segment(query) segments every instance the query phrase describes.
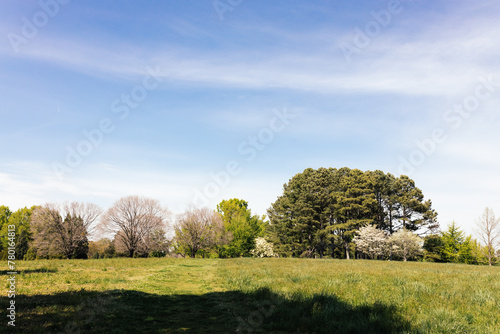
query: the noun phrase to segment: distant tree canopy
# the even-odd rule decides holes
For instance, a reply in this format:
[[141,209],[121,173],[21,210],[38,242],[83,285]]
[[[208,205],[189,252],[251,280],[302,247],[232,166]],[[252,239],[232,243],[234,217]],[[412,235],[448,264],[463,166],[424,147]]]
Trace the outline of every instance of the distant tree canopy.
[[424,196],[421,190],[415,186],[415,182],[407,176],[396,177],[391,174],[380,171],[362,171],[357,169],[341,168],[322,168],[316,169],[309,168],[294,176],[284,187],[283,193],[267,212],[270,218],[272,240],[275,246],[275,251],[283,256],[322,257],[326,254],[335,255],[342,249],[346,259],[350,257],[351,242],[360,227],[373,224],[391,234],[403,228],[412,231],[427,231],[437,228],[436,213],[432,208],[431,200],[424,201]]
[[263,218],[251,214],[251,211],[248,207],[248,202],[243,200],[234,198],[229,200],[224,200],[217,205],[217,211],[221,216],[224,222],[224,227],[232,236],[231,242],[218,248],[220,257],[230,257],[251,256],[251,251],[255,246],[255,238],[263,236],[266,225]]
[[30,245],[33,240],[33,234],[30,227],[31,216],[33,211],[38,207],[26,208],[26,207],[18,210],[12,213],[6,206],[0,206],[0,236],[1,240],[0,245],[0,250],[3,250],[2,258],[5,258],[8,245],[8,240],[7,236],[9,231],[8,226],[15,226],[16,235],[15,250],[17,258],[23,259],[28,252]]
[[[492,209],[487,208],[477,222],[479,241],[462,231],[456,223],[451,223],[445,231],[441,232],[430,200],[425,200],[422,192],[408,176],[397,177],[378,171],[361,171],[357,169],[309,168],[293,177],[284,187],[283,193],[268,210],[270,221],[264,216],[253,215],[246,200],[234,198],[221,201],[216,208],[191,208],[176,216],[175,224],[170,225],[170,212],[156,200],[137,196],[128,196],[120,199],[102,215],[102,209],[95,204],[74,202],[21,208],[13,212],[6,206],[0,206],[0,258],[5,260],[14,250],[16,259],[87,258],[97,259],[121,256],[142,257],[182,256],[220,258],[252,256],[259,257],[289,256],[300,257],[369,258],[373,259],[408,260],[422,259],[423,261],[497,265],[500,261],[500,252],[497,241],[500,237],[500,221],[496,219]],[[111,238],[96,240],[97,232],[105,234],[99,236]]]

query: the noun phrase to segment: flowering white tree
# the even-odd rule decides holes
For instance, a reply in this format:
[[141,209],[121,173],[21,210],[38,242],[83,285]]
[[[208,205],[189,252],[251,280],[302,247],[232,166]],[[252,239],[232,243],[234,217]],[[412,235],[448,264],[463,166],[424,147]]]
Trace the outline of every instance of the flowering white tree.
[[422,253],[423,239],[417,235],[405,229],[402,229],[391,235],[389,239],[389,244],[390,242],[392,253],[402,257],[405,262],[410,258],[414,257]]
[[273,248],[273,244],[268,242],[262,237],[257,237],[255,240],[255,248],[250,251],[251,254],[255,257],[273,257],[277,256],[274,253]]
[[355,236],[353,240],[358,250],[366,254],[373,259],[384,254],[387,248],[387,244],[388,238],[386,233],[382,230],[378,229],[372,225],[367,225],[367,226],[360,228],[357,236]]

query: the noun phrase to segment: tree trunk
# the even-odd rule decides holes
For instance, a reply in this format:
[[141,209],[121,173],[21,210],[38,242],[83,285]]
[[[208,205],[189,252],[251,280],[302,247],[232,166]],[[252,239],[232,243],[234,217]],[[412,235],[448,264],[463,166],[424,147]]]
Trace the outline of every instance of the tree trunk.
[[347,242],[345,242],[346,254],[346,259],[348,260],[350,259],[349,252],[349,243]]

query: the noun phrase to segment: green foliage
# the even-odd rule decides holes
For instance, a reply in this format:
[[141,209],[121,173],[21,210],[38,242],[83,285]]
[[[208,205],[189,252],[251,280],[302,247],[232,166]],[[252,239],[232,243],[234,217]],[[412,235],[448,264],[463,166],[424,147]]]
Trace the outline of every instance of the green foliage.
[[445,260],[442,258],[444,243],[443,238],[439,235],[429,235],[424,238],[424,246],[423,244],[424,252],[424,260],[430,262],[442,262]]
[[[452,222],[448,227],[447,231],[443,232],[442,236],[443,242],[443,261],[449,262],[460,263],[462,258],[462,246],[465,241],[465,234],[458,226],[455,222]],[[464,247],[465,252],[467,249],[467,244]]]
[[29,248],[27,253],[25,254],[24,259],[25,260],[35,260],[37,258],[37,254],[36,249],[32,248]]
[[[294,176],[284,187],[283,193],[272,205],[268,212],[271,222],[270,235],[275,246],[275,251],[283,256],[322,257],[326,255],[349,258],[352,240],[359,228],[373,223],[378,227],[387,231],[391,234],[403,228],[414,231],[421,228],[436,228],[436,215],[430,201],[425,201],[421,190],[416,187],[414,181],[406,176],[397,177],[378,171],[372,172],[346,168],[337,169],[331,168],[320,168],[316,170],[309,168]],[[344,249],[339,252],[339,247]]]
[[223,221],[228,225],[231,221],[239,216],[249,214],[250,212],[248,208],[248,202],[244,201],[245,200],[239,199],[234,198],[229,200],[222,200],[217,206],[217,211],[222,217]]
[[9,225],[14,225],[16,234],[15,239],[15,243],[16,259],[23,259],[30,247],[33,237],[30,226],[30,220],[32,213],[36,206],[20,209],[12,213],[4,207],[0,207],[0,220],[5,220],[1,223],[2,227],[0,231],[1,247],[4,250],[3,255],[8,248],[8,240],[7,238]]
[[224,222],[224,226],[227,231],[231,233],[232,239],[229,244],[218,247],[218,252],[221,257],[230,257],[251,256],[251,251],[255,246],[255,239],[258,237],[263,236],[266,225],[263,218],[251,214],[251,212],[246,201],[239,199],[231,199],[229,200],[224,200],[219,204],[217,206],[217,211],[221,216]]
[[[88,258],[93,259],[95,259],[113,257],[114,253],[114,246],[112,240],[105,238],[94,241],[89,241],[89,247]],[[108,251],[112,246],[113,252],[112,250],[113,255],[109,257],[109,251]]]
[[77,241],[77,245],[74,250],[73,254],[71,256],[72,259],[86,259],[88,258],[89,246],[89,242],[87,238],[85,238]]
[[445,262],[449,262],[471,264],[488,264],[487,253],[487,247],[482,246],[471,236],[465,236],[465,234],[454,221],[448,227],[447,231],[443,232],[441,238],[443,244],[435,248],[433,252],[436,253],[440,251],[440,259]]
[[4,206],[0,206],[0,230],[2,229],[5,224],[7,224],[8,221],[12,213],[9,208],[10,207]]

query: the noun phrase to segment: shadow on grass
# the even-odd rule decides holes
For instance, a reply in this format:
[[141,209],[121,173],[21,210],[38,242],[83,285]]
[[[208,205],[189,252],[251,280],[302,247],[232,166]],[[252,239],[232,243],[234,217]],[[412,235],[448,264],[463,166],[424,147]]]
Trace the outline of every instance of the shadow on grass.
[[[247,295],[239,291],[215,292],[202,295],[158,295],[128,290],[114,290],[101,292],[77,291],[48,295],[16,296],[16,332],[23,333],[193,333],[390,333],[411,331],[410,324],[404,321],[395,307],[379,304],[354,307],[331,296],[318,295],[311,298],[298,297],[286,299],[265,289]],[[5,297],[0,297],[1,308],[5,308],[9,300]]]
[[[56,273],[57,271],[57,269],[47,268],[40,268],[38,269],[19,270],[15,270],[16,273],[18,274],[22,274],[41,273]],[[12,272],[12,270],[1,270],[0,273],[0,275],[9,275],[9,272]]]

